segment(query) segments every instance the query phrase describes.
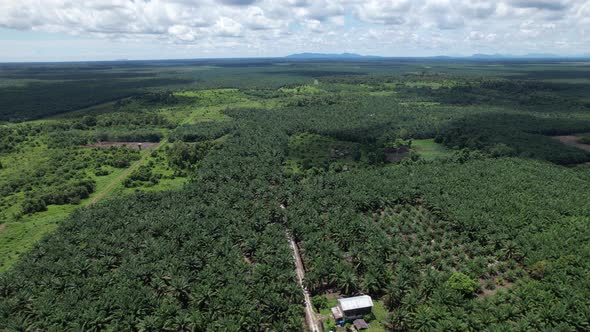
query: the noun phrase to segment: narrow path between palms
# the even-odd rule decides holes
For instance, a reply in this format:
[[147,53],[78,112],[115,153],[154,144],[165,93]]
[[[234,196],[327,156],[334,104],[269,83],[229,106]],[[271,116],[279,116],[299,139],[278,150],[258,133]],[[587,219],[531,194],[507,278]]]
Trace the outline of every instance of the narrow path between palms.
[[[305,271],[297,243],[295,241],[291,235],[287,231],[287,237],[291,248],[293,253],[293,257],[295,265],[298,282],[302,290],[304,296],[306,320],[310,332],[318,332],[322,331],[319,327],[313,308],[310,294],[304,284]],[[281,204],[281,209],[285,209],[285,206]]]

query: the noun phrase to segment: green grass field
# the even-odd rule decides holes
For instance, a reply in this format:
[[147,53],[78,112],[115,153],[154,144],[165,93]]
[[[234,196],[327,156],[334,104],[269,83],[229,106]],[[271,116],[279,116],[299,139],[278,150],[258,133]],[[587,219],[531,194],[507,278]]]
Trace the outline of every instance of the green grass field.
[[412,147],[417,154],[423,159],[429,161],[450,156],[453,151],[440,144],[434,142],[434,139],[424,139],[422,140],[412,140]]

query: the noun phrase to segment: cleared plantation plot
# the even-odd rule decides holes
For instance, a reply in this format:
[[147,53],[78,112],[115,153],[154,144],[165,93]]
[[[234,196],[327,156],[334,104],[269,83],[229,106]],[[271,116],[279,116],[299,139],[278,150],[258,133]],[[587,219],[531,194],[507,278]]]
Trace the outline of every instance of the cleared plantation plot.
[[326,91],[322,89],[315,85],[304,85],[299,87],[291,88],[280,88],[279,91],[280,92],[291,95],[309,95],[326,93]]
[[448,157],[452,155],[453,151],[446,147],[442,145],[435,142],[434,139],[425,139],[423,140],[412,140],[412,149],[423,159],[429,161],[438,159]]
[[181,189],[189,180],[186,174],[181,173],[177,167],[170,162],[169,150],[174,148],[174,144],[164,143],[155,151],[151,151],[147,154],[143,163],[126,177],[119,186],[116,187],[114,192],[128,194],[141,191],[143,192],[156,191],[177,190]]
[[148,142],[98,142],[96,143],[84,145],[84,147],[89,148],[100,148],[102,149],[122,147],[138,150],[149,150],[157,147],[160,143]]
[[162,110],[163,114],[173,119],[180,124],[195,124],[200,122],[213,121],[228,121],[232,119],[222,112],[229,108],[248,108],[267,109],[276,105],[276,101],[267,101],[253,98],[243,93],[236,89],[214,89],[212,90],[199,90],[178,92],[173,94],[181,99],[178,105]]
[[555,139],[566,145],[578,148],[579,149],[590,152],[590,140],[588,136],[580,135],[568,135],[566,136],[558,136],[552,137]]

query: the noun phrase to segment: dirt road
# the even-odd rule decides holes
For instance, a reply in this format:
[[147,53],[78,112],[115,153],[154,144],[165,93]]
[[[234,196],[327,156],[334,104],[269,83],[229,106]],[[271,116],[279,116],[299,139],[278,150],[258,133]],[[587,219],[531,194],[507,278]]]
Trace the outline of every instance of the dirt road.
[[287,234],[288,238],[291,248],[293,252],[293,257],[295,264],[298,281],[304,295],[305,305],[306,321],[308,325],[309,331],[314,332],[318,332],[322,331],[319,327],[312,305],[311,297],[303,282],[304,280],[304,273],[305,273],[298,247],[291,235]]
[[[287,230],[287,237],[293,254],[293,258],[295,265],[296,269],[296,273],[299,285],[301,288],[304,296],[305,306],[305,312],[307,325],[310,332],[320,332],[324,330],[320,328],[314,312],[310,295],[304,284],[305,271],[299,250],[297,243],[295,241],[289,232]],[[285,210],[286,209],[285,205],[280,204],[280,209]]]

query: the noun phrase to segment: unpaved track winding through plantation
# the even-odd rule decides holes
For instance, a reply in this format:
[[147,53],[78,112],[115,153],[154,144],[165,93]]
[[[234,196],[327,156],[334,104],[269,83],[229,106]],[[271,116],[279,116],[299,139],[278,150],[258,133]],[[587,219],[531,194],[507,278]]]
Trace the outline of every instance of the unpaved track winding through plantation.
[[[304,285],[304,281],[305,271],[299,250],[298,246],[291,234],[287,230],[287,236],[290,246],[292,250],[294,263],[295,263],[296,273],[299,285],[302,290],[304,296],[305,306],[306,321],[310,332],[320,332],[324,331],[320,327],[316,318],[313,308],[310,294]],[[284,204],[280,204],[280,209],[285,210],[286,208]]]
[[299,284],[304,294],[305,304],[306,320],[308,324],[309,331],[314,332],[320,332],[319,326],[315,316],[312,304],[311,297],[308,291],[304,285],[304,269],[298,247],[292,236],[288,234],[288,238],[291,248],[293,252],[293,256],[296,268],[296,272]]
[[[290,246],[292,250],[294,263],[295,263],[296,273],[299,285],[302,290],[304,296],[305,306],[306,321],[310,332],[321,332],[323,331],[317,321],[313,308],[310,294],[304,285],[304,281],[305,271],[299,250],[298,246],[291,234],[287,231],[287,236]],[[286,209],[285,205],[280,204],[280,209],[285,210]]]

